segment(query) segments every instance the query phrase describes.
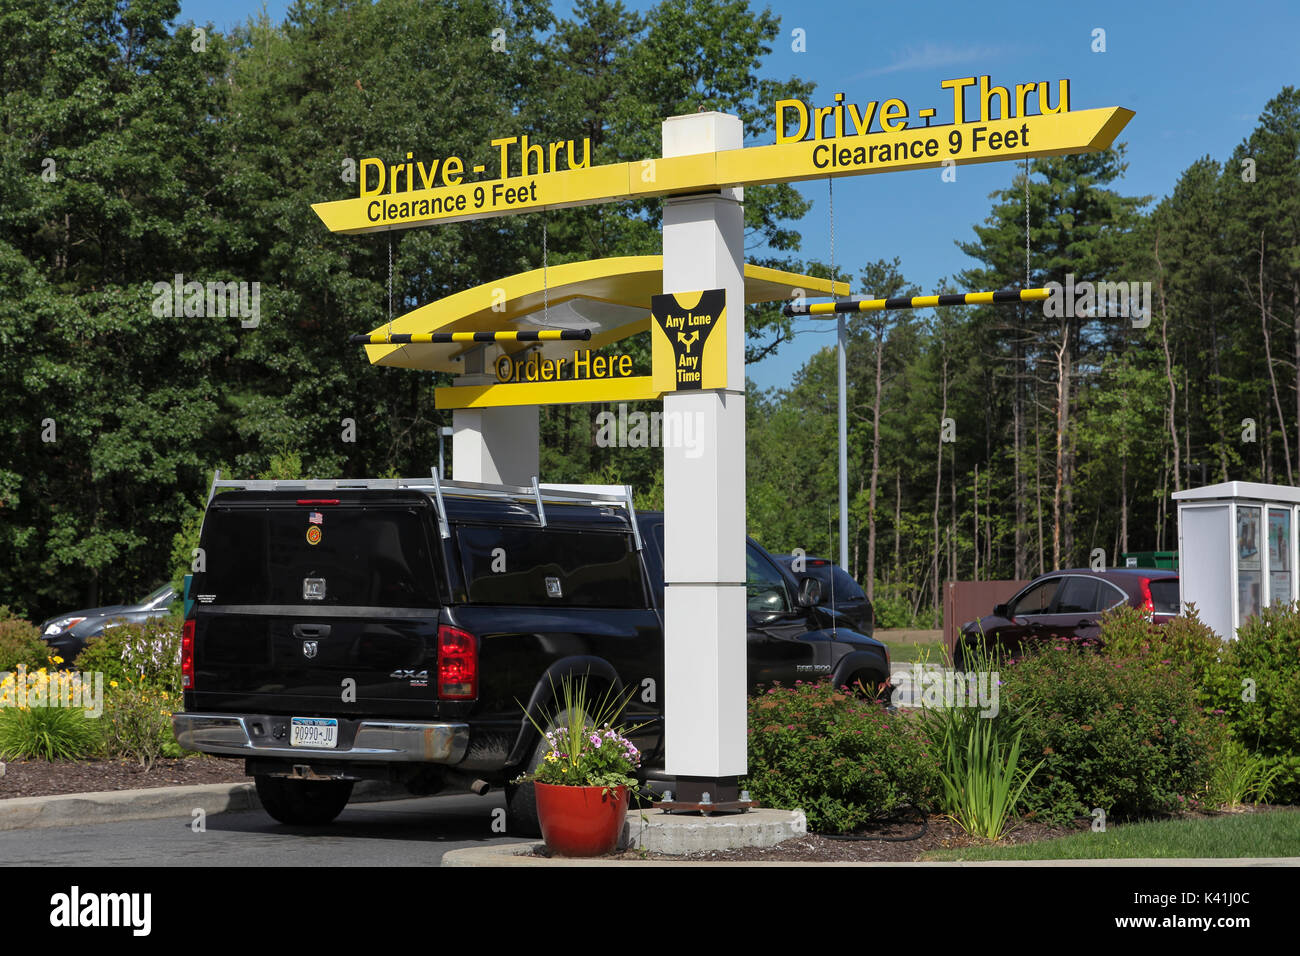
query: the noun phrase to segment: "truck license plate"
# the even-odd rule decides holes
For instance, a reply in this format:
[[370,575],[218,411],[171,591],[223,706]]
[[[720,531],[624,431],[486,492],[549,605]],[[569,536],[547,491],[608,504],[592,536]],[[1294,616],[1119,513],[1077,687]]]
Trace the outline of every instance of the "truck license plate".
[[338,720],[331,718],[311,718],[293,717],[291,725],[291,746],[298,747],[336,748],[338,739]]

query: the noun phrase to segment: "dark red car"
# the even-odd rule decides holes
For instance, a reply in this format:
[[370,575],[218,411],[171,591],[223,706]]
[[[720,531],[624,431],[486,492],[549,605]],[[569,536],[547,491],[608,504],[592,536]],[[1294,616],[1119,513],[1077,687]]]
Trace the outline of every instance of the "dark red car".
[[1101,614],[1124,603],[1149,613],[1154,623],[1161,624],[1180,613],[1179,580],[1177,571],[1155,569],[1126,568],[1095,571],[1088,569],[1069,569],[1051,572],[1036,578],[1007,602],[996,606],[989,615],[963,625],[952,653],[956,669],[965,669],[966,649],[977,641],[982,630],[988,647],[999,647],[1015,655],[1026,647],[1058,637],[1098,640]]

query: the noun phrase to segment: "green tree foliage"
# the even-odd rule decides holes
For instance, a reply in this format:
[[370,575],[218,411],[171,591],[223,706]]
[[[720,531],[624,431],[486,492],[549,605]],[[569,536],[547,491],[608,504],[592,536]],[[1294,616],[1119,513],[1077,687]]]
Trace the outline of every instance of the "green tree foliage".
[[[1027,577],[1047,569],[1085,565],[1098,548],[1111,565],[1125,552],[1176,548],[1176,515],[1168,496],[1179,488],[1227,479],[1292,483],[1300,472],[1300,361],[1300,93],[1288,86],[1264,108],[1257,129],[1224,161],[1206,157],[1192,164],[1154,206],[1122,191],[1123,151],[1037,160],[1008,170],[1009,186],[993,194],[989,217],[962,247],[978,264],[953,280],[950,291],[1038,286],[1054,281],[1152,283],[1148,313],[1112,314],[1103,303],[1073,315],[1051,316],[1038,306],[943,309],[892,319],[860,320],[849,329],[849,405],[850,570],[867,585],[873,443],[874,346],[883,341],[875,567],[876,591],[892,609],[901,597],[916,611],[940,608],[940,580]],[[837,553],[834,409],[835,357],[829,349],[812,357],[787,390],[750,395],[748,507],[751,532],[770,545]],[[854,285],[866,295],[884,295],[904,283],[864,273]],[[1026,191],[1029,223],[1026,264]]]
[[[660,202],[641,201],[366,236],[331,236],[309,206],[354,194],[360,159],[458,156],[496,171],[498,137],[591,140],[593,164],[658,156],[662,118],[714,109],[739,114],[751,142],[768,142],[774,100],[812,94],[806,80],[768,76],[763,66],[782,29],[776,17],[741,0],[664,0],[640,13],[615,0],[581,0],[560,15],[544,0],[468,0],[450,5],[401,0],[298,0],[280,24],[259,16],[230,32],[180,21],[176,0],[9,0],[0,14],[0,388],[7,413],[0,422],[0,599],[36,619],[68,607],[130,598],[188,566],[210,476],[427,474],[450,416],[432,407],[438,376],[373,366],[345,337],[490,278],[575,259],[660,252]],[[1300,92],[1289,86],[1265,105],[1255,128],[1229,156],[1197,160],[1153,207],[1123,191],[1123,149],[1014,166],[965,249],[975,263],[950,283],[957,290],[1076,280],[1152,283],[1150,314],[1051,316],[1036,307],[879,313],[855,317],[848,328],[850,572],[895,605],[929,616],[948,578],[1023,576],[1105,554],[1174,546],[1173,490],[1206,480],[1295,481],[1300,459]],[[824,349],[783,390],[750,390],[747,406],[749,531],[770,547],[838,555],[834,353]],[[662,503],[660,451],[597,445],[597,415],[619,407],[569,406],[542,410],[542,471],[550,480],[633,484],[643,507]],[[798,221],[810,207],[789,185],[748,188],[745,215],[749,261],[825,275],[826,266],[799,261]],[[258,324],[173,309],[173,281],[259,283]],[[748,307],[745,326],[751,362],[789,342],[797,326],[774,307]],[[885,257],[848,277],[865,296],[914,291],[903,264]],[[648,361],[643,335],[624,346]]]
[[170,539],[184,486],[196,480],[210,422],[220,414],[221,354],[234,345],[236,324],[211,325],[153,313],[151,285],[179,273],[224,279],[231,271],[223,252],[239,241],[243,225],[225,213],[221,169],[222,127],[212,120],[224,112],[227,46],[211,33],[204,52],[194,51],[190,32],[167,28],[177,4],[156,1],[127,5],[97,0],[73,4],[22,3],[6,5],[0,32],[5,77],[0,112],[6,133],[0,164],[0,314],[0,388],[5,398],[0,519],[0,591],[40,613],[67,604],[78,587],[92,604],[102,591],[120,598],[163,573],[160,543]]
[[[0,9],[0,343],[0,389],[7,407],[0,435],[0,597],[39,618],[66,607],[126,599],[189,568],[198,512],[214,468],[237,478],[290,469],[308,475],[427,474],[449,415],[433,409],[433,376],[374,366],[346,338],[443,296],[509,274],[550,262],[659,252],[658,202],[589,208],[361,237],[328,234],[310,204],[354,195],[361,158],[457,157],[497,170],[493,138],[528,135],[533,142],[590,136],[595,164],[660,155],[659,119],[705,107],[740,113],[752,137],[764,134],[772,98],[810,93],[806,82],[762,79],[762,63],[780,26],[774,16],[737,0],[668,1],[639,15],[610,0],[583,0],[562,20],[541,0],[470,0],[455,4],[299,0],[279,25],[262,15],[228,33],[178,20],[179,3],[165,0],[16,0]],[[654,449],[605,449],[593,445],[595,408],[548,409],[543,422],[544,473],[557,480],[629,482],[653,505],[661,458]],[[746,203],[752,243],[777,265],[799,245],[787,222],[805,210],[793,189],[774,186]],[[175,281],[259,283],[258,324],[170,308]],[[665,50],[691,51],[684,71],[664,70]]]

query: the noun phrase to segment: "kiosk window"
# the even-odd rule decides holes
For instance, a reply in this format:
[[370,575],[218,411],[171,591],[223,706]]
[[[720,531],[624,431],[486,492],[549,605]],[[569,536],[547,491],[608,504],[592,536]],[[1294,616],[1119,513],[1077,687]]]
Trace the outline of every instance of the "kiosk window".
[[1292,600],[1291,537],[1291,510],[1270,508],[1269,512],[1268,525],[1269,597],[1270,604],[1286,604]]

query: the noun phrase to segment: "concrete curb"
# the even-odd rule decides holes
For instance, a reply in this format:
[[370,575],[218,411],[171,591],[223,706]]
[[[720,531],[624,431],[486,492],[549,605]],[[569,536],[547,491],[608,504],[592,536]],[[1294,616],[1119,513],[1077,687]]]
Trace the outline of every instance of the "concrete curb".
[[[136,820],[174,818],[192,819],[194,809],[201,809],[207,814],[261,810],[253,782],[193,785],[4,799],[0,801],[0,831],[22,829],[75,826]],[[354,787],[353,801],[374,802],[412,798],[404,788],[363,780]]]
[[760,807],[741,814],[720,814],[706,817],[684,814],[671,814],[648,810],[629,810],[619,843],[620,847],[637,848],[653,853],[674,856],[747,847],[752,848],[770,847],[792,838],[805,835],[807,831],[806,818],[802,810],[780,810]]
[[1007,867],[1142,867],[1146,868],[1185,867],[1294,867],[1300,865],[1300,857],[1270,858],[1107,859],[1103,860],[981,861],[947,862],[943,861],[909,862],[730,861],[688,860],[632,860],[601,858],[577,859],[533,856],[533,850],[543,844],[535,842],[465,848],[448,851],[442,858],[442,867],[495,867],[518,868],[545,867],[670,867],[687,866],[732,867],[772,866],[785,867],[947,867],[970,868]]
[[191,818],[194,809],[201,808],[208,814],[261,808],[252,783],[196,785],[20,798],[0,800],[0,830],[74,826],[108,822],[175,817]]

